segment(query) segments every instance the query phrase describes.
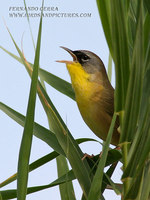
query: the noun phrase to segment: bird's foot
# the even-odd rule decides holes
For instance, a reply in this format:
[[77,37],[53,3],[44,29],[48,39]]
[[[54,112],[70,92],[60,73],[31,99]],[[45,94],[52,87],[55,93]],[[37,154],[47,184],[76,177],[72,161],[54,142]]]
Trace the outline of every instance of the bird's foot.
[[86,153],[85,153],[82,159],[82,161],[87,158],[89,158],[90,159],[94,157],[93,153],[92,155],[90,155]]
[[[82,159],[83,160],[87,158],[91,159],[95,157],[94,156],[93,154],[91,155],[90,155],[86,153],[85,153]],[[118,146],[115,148],[113,149],[117,150],[120,150],[122,148]],[[99,158],[101,158],[103,152],[101,151],[99,155]]]
[[122,148],[118,146],[115,148],[113,149],[117,150],[120,150]]

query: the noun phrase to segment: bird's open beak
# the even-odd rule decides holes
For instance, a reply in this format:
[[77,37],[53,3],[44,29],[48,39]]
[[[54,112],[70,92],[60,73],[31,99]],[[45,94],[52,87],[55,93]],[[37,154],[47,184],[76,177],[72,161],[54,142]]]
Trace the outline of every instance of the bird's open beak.
[[73,51],[65,47],[61,46],[61,48],[65,50],[72,56],[73,60],[74,61],[60,60],[55,61],[57,62],[69,64],[74,64],[72,63],[77,62],[77,58]]

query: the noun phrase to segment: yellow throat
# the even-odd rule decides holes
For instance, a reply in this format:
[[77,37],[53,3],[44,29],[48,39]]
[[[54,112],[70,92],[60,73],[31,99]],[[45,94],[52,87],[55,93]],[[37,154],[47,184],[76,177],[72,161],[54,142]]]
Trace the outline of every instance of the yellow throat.
[[80,63],[75,63],[75,62],[71,64],[67,64],[67,68],[71,78],[72,85],[75,91],[76,95],[77,98],[79,94],[80,96],[84,95],[82,96],[86,95],[85,96],[89,94],[90,92],[89,86],[89,82],[88,80],[90,77],[90,75],[84,71]]

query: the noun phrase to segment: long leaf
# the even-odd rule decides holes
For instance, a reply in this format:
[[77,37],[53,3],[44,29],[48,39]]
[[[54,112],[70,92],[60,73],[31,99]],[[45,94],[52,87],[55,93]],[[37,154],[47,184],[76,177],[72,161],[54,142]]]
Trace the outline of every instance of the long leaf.
[[117,186],[110,178],[106,173],[105,175],[109,183],[112,187],[112,188],[117,195],[120,195],[121,193],[118,187]]
[[[75,179],[75,178],[74,174],[72,170],[69,171],[67,176],[65,175],[64,175],[61,177],[57,179],[51,183],[47,185],[38,186],[32,187],[27,188],[27,194],[29,194],[43,190],[49,188],[62,184],[66,182],[68,182]],[[12,199],[17,197],[17,190],[3,190],[5,191],[1,191],[1,195],[3,199]]]
[[[34,126],[33,133],[36,137],[40,139],[46,143],[51,147],[57,152],[65,156],[65,154],[63,150],[58,142],[58,141],[54,133],[37,123],[35,122],[34,121]],[[9,107],[1,102],[0,103],[0,109],[19,124],[24,127],[25,121],[25,116],[24,116],[18,112]],[[80,138],[76,140],[78,144],[80,144],[84,142],[91,141],[98,142],[97,140],[89,138]],[[115,153],[115,157],[121,158],[120,157],[120,155],[116,154]],[[113,157],[113,154],[110,156]]]
[[[54,151],[54,152],[51,153],[46,155],[35,161],[29,165],[29,172],[30,172],[42,166],[48,162],[54,159],[58,156],[60,155],[58,153]],[[14,181],[17,179],[17,173],[13,175],[1,183],[0,184],[0,188],[5,186]]]
[[56,89],[60,92],[66,95],[72,99],[75,100],[75,94],[72,88],[71,84],[66,81],[65,81],[62,79],[40,68],[39,73],[40,77],[50,85]]
[[[70,83],[52,74],[41,68],[39,68],[39,76],[46,82],[51,86],[60,92],[66,95],[72,99],[75,100],[75,94]],[[15,59],[22,64],[24,64],[24,63],[21,58],[12,53],[1,46],[0,47],[0,48],[13,58]],[[29,63],[32,68],[33,64]]]
[[[28,188],[27,192],[28,194],[32,193],[45,189],[56,186],[61,184],[66,183],[75,179],[76,179],[72,170],[70,170],[70,171],[60,177],[56,180],[52,182],[53,183],[47,185],[34,187]],[[56,158],[59,154],[55,152],[53,152],[37,160],[29,165],[29,170],[31,171],[36,169],[46,163]],[[1,191],[4,199],[15,198],[16,198],[17,193],[16,190],[4,190],[6,191]],[[107,179],[106,174],[109,176],[110,177],[115,168],[114,169],[114,165],[113,165],[108,169],[107,174],[104,173],[103,184],[103,185],[107,186],[105,185],[109,184],[108,177]],[[16,174],[11,177],[4,182],[0,184],[1,188],[2,187],[6,185],[8,184],[6,183],[10,183],[15,180],[16,180]],[[110,156],[111,158],[112,154],[112,153],[116,153],[114,152],[118,150],[113,150],[113,151]],[[119,161],[115,159],[115,156],[114,158],[115,160],[113,162]],[[109,161],[106,166],[110,165]],[[83,140],[84,142],[84,139]]]
[[111,7],[111,29],[113,41],[112,46],[113,54],[113,59],[115,64],[116,80],[115,99],[115,110],[118,111],[122,111],[124,110],[126,97],[128,85],[129,75],[129,71],[130,67],[129,58],[128,38],[127,31],[127,24],[126,11],[124,3],[124,1],[116,0],[112,1],[110,1]]
[[[124,123],[122,129],[121,140],[119,141],[126,141],[130,142],[134,136],[135,135],[136,127],[139,111],[141,96],[142,87],[143,81],[143,73],[144,69],[143,56],[143,34],[142,29],[143,31],[142,7],[142,3],[140,2],[138,7],[138,20],[136,30],[136,34],[133,52],[132,61],[130,78],[129,82],[129,86],[128,90],[126,106],[126,110],[124,118]],[[131,108],[132,106],[132,110]]]
[[[71,180],[70,182],[66,182],[63,184],[59,185],[60,194],[61,196],[61,200],[75,200],[75,198],[76,200],[74,191],[73,186]],[[64,175],[65,173],[67,177],[68,175],[69,170],[66,158],[63,156],[61,155],[56,158],[57,164],[57,166],[58,178]]]
[[148,0],[144,0],[145,5],[149,13],[150,16],[150,5]]
[[26,1],[24,0],[24,3],[26,14],[27,19],[28,23],[31,36],[34,49],[35,51],[35,45],[33,36],[30,22],[28,11],[26,3]]
[[108,67],[108,77],[110,82],[111,82],[112,76],[112,58],[110,52],[109,54]]
[[116,114],[114,114],[110,128],[108,134],[105,145],[104,145],[102,153],[102,156],[98,165],[95,176],[94,176],[91,186],[88,198],[88,200],[99,200],[99,199],[101,195],[101,191],[103,175],[103,172],[105,165],[108,153],[109,148],[109,144],[110,144],[113,132],[116,119]]
[[[136,35],[133,53],[132,64],[131,79],[130,77],[129,87],[126,106],[126,110],[124,118],[124,123],[122,129],[121,141],[131,141],[134,139],[133,145],[132,145],[130,153],[128,160],[130,160],[129,163],[130,163],[124,173],[125,173],[129,172],[130,170],[130,175],[135,172],[136,165],[139,160],[135,160],[136,157],[143,149],[141,145],[138,145],[138,141],[137,138],[141,139],[140,138],[140,133],[139,129],[141,129],[140,123],[141,119],[138,123],[139,110],[141,101],[141,94],[143,82],[143,75],[144,67],[143,56],[143,34],[142,29],[143,31],[142,8],[142,1],[139,1],[138,7],[138,11],[137,16],[138,14],[138,21],[136,31]],[[137,128],[137,124],[139,123],[138,130]],[[131,169],[128,167],[132,165]],[[122,176],[126,178],[125,174]],[[133,152],[136,152],[136,154],[133,154]],[[132,155],[132,161],[131,158],[131,153]],[[145,136],[142,133],[143,137]],[[148,106],[145,104],[144,102],[145,106]],[[137,144],[135,147],[135,143]],[[142,139],[141,142],[142,144]]]
[[108,183],[111,179],[110,179],[117,165],[117,161],[114,165],[114,162],[107,171],[108,172],[104,173],[103,182],[101,190],[102,195],[103,193],[104,192],[106,188]]
[[34,65],[33,69],[31,87],[30,92],[28,105],[26,118],[23,135],[22,139],[21,144],[19,155],[18,168],[17,187],[17,198],[18,200],[22,200],[26,198],[27,187],[28,175],[28,169],[32,141],[33,132],[34,116],[35,109],[36,95],[37,86],[38,78],[38,69],[39,65],[40,49],[41,40],[42,22],[42,16],[40,20],[40,21],[38,37],[36,51]]
[[[64,151],[63,150],[58,142],[58,141],[54,133],[42,126],[37,123],[34,122],[33,133],[35,136],[45,142],[57,152],[60,154],[65,155]],[[25,121],[25,116],[24,116],[18,112],[9,107],[1,102],[0,103],[0,109],[4,112],[10,117],[14,120],[19,124],[24,127]]]
[[102,24],[105,35],[107,42],[110,51],[112,56],[113,56],[112,45],[111,27],[110,25],[111,21],[110,8],[110,3],[106,1],[101,0],[97,0],[97,5],[101,19]]
[[[29,172],[30,172],[40,167],[50,161],[56,158],[58,157],[56,156],[60,156],[58,155],[60,154],[55,151],[51,152],[51,153],[46,155],[35,161],[29,165]],[[121,157],[121,155],[116,152],[115,151],[114,149],[112,153],[110,149],[110,154],[107,161],[106,166],[110,165],[110,164],[115,162],[119,160]],[[16,180],[17,176],[17,173],[13,175],[1,183],[0,184],[0,188],[3,187]],[[77,143],[79,144],[90,141],[96,141],[88,138],[79,138],[81,139],[77,139]]]
[[145,56],[148,51],[150,43],[149,39],[150,37],[150,25],[149,27],[150,21],[150,14],[147,14],[144,21],[144,54]]
[[148,162],[147,160],[144,170],[143,176],[142,187],[142,191],[141,189],[139,200],[141,199],[143,200],[147,200],[149,198],[150,190],[150,180],[149,182],[150,178],[150,169],[149,171],[150,167],[150,159],[149,161],[150,157],[149,156]]

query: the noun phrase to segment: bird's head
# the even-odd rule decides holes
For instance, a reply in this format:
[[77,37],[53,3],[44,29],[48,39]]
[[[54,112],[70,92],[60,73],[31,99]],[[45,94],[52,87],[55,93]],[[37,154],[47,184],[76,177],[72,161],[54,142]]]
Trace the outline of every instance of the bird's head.
[[77,50],[73,51],[65,47],[60,47],[63,48],[65,50],[72,56],[73,60],[74,61],[70,61],[62,60],[56,62],[66,63],[68,69],[75,66],[82,69],[85,73],[89,74],[93,74],[97,72],[100,72],[104,70],[104,65],[102,61],[97,55],[92,52],[85,50]]

